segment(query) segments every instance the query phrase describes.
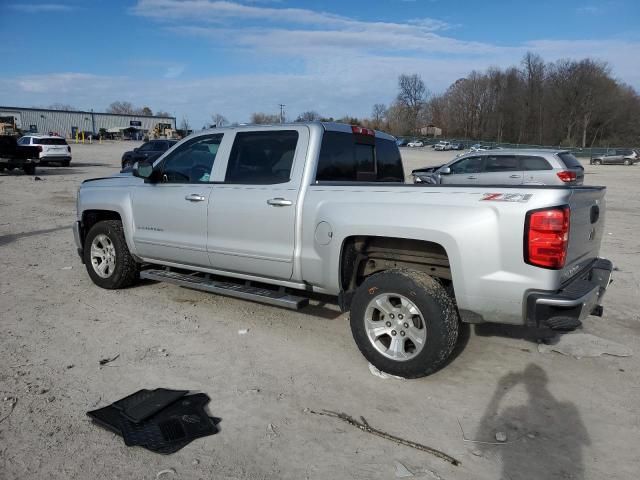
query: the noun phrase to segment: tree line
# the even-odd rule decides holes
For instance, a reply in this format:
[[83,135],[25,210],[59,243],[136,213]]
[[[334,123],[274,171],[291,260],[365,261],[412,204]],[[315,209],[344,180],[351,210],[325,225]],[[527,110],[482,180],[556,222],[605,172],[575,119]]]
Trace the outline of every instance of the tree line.
[[443,136],[510,143],[587,147],[614,145],[637,145],[640,141],[640,97],[634,88],[614,78],[608,64],[591,59],[546,62],[537,54],[527,53],[519,66],[503,68],[492,67],[483,72],[473,71],[467,76],[457,80],[441,94],[431,95],[419,75],[400,75],[398,85],[398,95],[390,107],[380,104],[374,105],[371,117],[363,122],[377,128],[386,129],[397,135],[418,135],[422,126],[433,125],[442,129]]
[[[378,103],[373,106],[371,116],[367,118],[344,117],[334,120],[387,131],[397,136],[420,136],[429,125],[441,128],[443,137],[524,144],[581,147],[640,144],[640,96],[634,88],[615,78],[606,63],[587,58],[580,60],[560,60],[556,62],[546,62],[537,54],[527,52],[519,65],[504,68],[492,67],[483,72],[473,71],[468,75],[453,82],[442,94],[432,94],[419,74],[401,74],[398,79],[398,91],[394,101],[387,105]],[[253,113],[250,123],[280,123],[278,114]],[[333,117],[324,117],[313,110],[299,115],[294,121],[334,121]]]

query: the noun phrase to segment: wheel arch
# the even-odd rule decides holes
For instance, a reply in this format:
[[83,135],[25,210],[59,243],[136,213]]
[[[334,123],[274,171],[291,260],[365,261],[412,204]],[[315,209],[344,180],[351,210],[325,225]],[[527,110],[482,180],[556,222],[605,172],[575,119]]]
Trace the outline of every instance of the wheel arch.
[[441,281],[452,297],[455,297],[449,254],[444,246],[440,243],[432,241],[383,236],[354,235],[344,238],[341,246],[339,266],[339,278],[340,292],[339,299],[340,307],[345,311],[349,310],[355,289],[369,276],[382,271],[397,268],[406,268],[424,272]]

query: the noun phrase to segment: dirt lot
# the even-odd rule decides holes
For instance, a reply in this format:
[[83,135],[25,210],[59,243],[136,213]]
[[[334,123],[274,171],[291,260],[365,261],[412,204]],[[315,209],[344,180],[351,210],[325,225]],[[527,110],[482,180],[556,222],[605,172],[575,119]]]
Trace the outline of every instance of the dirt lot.
[[[400,475],[398,461],[420,479],[636,479],[640,470],[640,204],[640,167],[586,166],[586,182],[608,186],[608,210],[602,255],[612,259],[619,270],[605,300],[605,317],[588,319],[583,330],[628,346],[637,354],[631,357],[574,358],[554,353],[539,354],[534,333],[516,328],[476,327],[461,343],[461,352],[449,366],[431,377],[410,381],[374,377],[352,341],[347,319],[335,306],[317,303],[304,310],[295,312],[149,282],[124,291],[104,291],[92,285],[76,253],[70,228],[75,215],[75,192],[82,179],[116,173],[121,153],[135,145],[129,143],[73,146],[74,162],[71,168],[41,168],[37,174],[43,181],[17,173],[0,175],[0,477],[4,479],[155,479],[159,470],[174,469],[160,478],[203,479],[392,479]],[[220,434],[196,441],[172,456],[161,456],[139,448],[125,447],[120,438],[91,424],[84,413],[140,389],[162,386],[208,392],[211,414],[222,418]],[[333,418],[314,415],[304,409],[343,411],[392,434],[437,448],[461,460],[457,468],[426,453],[362,432]],[[408,168],[447,161],[450,152],[403,151]],[[461,426],[467,438],[494,443],[497,430],[508,434],[508,443],[500,445],[464,441]],[[120,355],[110,366],[99,366],[99,359]]]

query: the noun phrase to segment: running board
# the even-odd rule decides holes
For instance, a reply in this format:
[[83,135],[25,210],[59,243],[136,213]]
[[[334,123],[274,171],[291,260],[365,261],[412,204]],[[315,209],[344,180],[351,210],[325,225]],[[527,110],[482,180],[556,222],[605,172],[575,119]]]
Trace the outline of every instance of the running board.
[[183,287],[263,303],[295,310],[302,308],[308,305],[308,298],[296,296],[286,293],[284,289],[276,290],[272,290],[234,283],[215,280],[196,274],[184,274],[168,270],[149,269],[140,271],[140,278],[170,283]]

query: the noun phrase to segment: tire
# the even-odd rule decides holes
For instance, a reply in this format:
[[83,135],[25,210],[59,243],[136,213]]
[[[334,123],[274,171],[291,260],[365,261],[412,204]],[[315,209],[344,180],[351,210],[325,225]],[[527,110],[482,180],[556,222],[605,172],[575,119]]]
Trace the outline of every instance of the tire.
[[132,167],[133,165],[132,161],[127,159],[122,164],[122,170],[124,170]]
[[628,166],[632,165],[631,161],[629,159],[625,159],[624,161],[624,165],[627,166]]
[[[134,284],[138,278],[139,269],[137,264],[131,255],[126,244],[122,223],[116,219],[97,222],[89,231],[85,239],[83,256],[86,269],[92,281],[97,285],[106,289],[118,289],[125,288]],[[92,252],[94,245],[96,249]]]
[[601,160],[593,160],[593,165],[599,166],[602,163]]
[[25,174],[28,175],[35,175],[36,169],[36,165],[32,164],[24,164],[22,168]]
[[400,269],[394,269],[372,275],[356,290],[351,307],[350,323],[353,337],[360,351],[370,363],[383,372],[406,378],[416,378],[432,374],[444,366],[456,345],[459,328],[459,318],[453,301],[443,286],[432,277],[422,272]]
[[61,161],[61,166],[64,167],[69,167],[71,162],[70,160],[66,160],[62,162]]

